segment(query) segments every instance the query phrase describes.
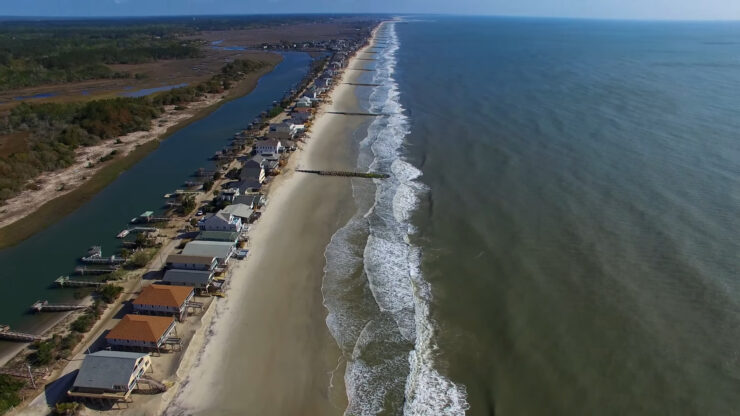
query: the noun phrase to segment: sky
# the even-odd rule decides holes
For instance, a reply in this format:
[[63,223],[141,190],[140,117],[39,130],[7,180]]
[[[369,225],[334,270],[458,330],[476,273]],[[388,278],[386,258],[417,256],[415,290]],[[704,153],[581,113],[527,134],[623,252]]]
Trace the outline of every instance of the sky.
[[740,20],[740,0],[0,0],[0,16],[140,16],[163,15],[234,14],[293,13],[399,13],[469,14],[517,16],[595,18],[632,19],[715,20]]

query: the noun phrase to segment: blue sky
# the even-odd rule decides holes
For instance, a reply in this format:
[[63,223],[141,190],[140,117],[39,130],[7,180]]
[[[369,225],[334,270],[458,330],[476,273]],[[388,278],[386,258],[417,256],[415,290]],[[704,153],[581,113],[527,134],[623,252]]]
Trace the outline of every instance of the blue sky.
[[296,13],[427,13],[504,15],[593,18],[662,19],[702,19],[740,20],[740,0],[0,0],[0,15],[45,16],[123,16],[148,15],[217,14]]

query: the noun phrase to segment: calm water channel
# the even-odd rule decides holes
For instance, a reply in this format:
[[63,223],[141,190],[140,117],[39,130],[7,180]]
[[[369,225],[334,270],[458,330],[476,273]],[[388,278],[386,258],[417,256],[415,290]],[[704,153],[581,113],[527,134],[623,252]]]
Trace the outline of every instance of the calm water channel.
[[[52,226],[16,246],[0,251],[0,275],[7,297],[0,305],[0,323],[9,324],[15,329],[32,331],[46,320],[53,319],[53,314],[34,316],[27,314],[28,307],[37,299],[47,299],[52,302],[72,299],[73,289],[54,289],[51,284],[58,276],[71,274],[79,258],[93,245],[102,245],[104,255],[109,255],[118,250],[120,241],[115,238],[116,234],[125,227],[130,219],[144,211],[160,209],[164,203],[163,195],[180,187],[197,168],[211,165],[207,158],[227,144],[235,131],[244,127],[275,100],[278,100],[307,74],[311,61],[310,55],[302,53],[286,53],[282,62],[270,73],[260,79],[258,86],[248,95],[225,104],[208,116],[180,130],[161,143],[157,149],[109,185],[90,201]],[[0,349],[6,346],[0,341]]]

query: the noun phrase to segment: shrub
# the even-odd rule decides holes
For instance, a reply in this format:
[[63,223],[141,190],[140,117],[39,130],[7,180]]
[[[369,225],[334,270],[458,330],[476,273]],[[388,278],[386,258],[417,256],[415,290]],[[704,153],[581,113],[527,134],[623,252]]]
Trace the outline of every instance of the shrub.
[[8,375],[0,374],[0,413],[4,413],[11,408],[20,404],[22,400],[18,393],[25,385],[25,383]]
[[111,284],[107,284],[97,289],[99,294],[102,300],[109,304],[114,302],[116,300],[123,290],[123,287]]

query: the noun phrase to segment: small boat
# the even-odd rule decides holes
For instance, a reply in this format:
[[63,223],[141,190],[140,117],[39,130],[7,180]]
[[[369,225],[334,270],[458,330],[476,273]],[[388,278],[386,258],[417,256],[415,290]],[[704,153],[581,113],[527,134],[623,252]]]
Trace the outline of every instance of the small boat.
[[117,234],[116,237],[120,239],[124,238],[131,232],[127,229],[124,229],[124,230]]

